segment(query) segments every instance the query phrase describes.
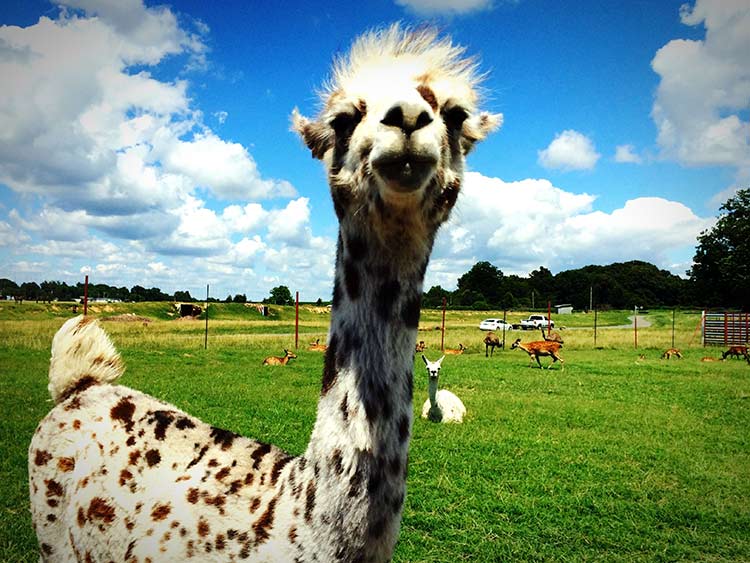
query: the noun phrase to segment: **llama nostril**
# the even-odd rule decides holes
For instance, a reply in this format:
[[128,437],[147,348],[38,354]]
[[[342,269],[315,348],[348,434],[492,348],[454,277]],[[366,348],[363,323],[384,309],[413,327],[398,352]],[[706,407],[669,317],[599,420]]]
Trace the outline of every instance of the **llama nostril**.
[[400,128],[404,128],[404,117],[402,108],[399,106],[395,106],[390,108],[387,112],[385,116],[381,121],[381,124]]
[[422,110],[417,115],[416,111],[410,111],[418,108],[406,107],[407,113],[405,113],[403,105],[399,104],[392,107],[388,110],[380,123],[387,126],[397,127],[402,130],[408,135],[415,131],[420,129],[432,123],[433,118],[428,111]]
[[427,111],[422,111],[417,118],[415,125],[414,130],[420,129],[430,124],[434,120]]

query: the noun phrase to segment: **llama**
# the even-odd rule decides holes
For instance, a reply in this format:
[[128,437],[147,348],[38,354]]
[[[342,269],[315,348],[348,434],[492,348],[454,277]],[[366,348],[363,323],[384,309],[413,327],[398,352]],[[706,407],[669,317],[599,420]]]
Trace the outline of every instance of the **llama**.
[[262,365],[279,365],[286,366],[291,359],[295,359],[298,357],[293,353],[288,350],[289,349],[284,349],[284,357],[270,356],[264,359]]
[[311,343],[310,342],[309,350],[312,351],[325,352],[327,349],[327,345],[319,343],[320,339],[318,338],[315,342]]
[[674,348],[670,348],[666,350],[665,350],[661,356],[661,359],[665,359],[669,360],[673,356],[677,358],[678,359],[682,359],[682,354],[679,349]]
[[538,341],[522,344],[520,337],[511,345],[511,349],[520,349],[526,352],[529,356],[529,365],[532,366],[532,358],[536,360],[541,370],[542,366],[539,357],[550,356],[553,360],[548,367],[550,370],[555,361],[561,362],[561,370],[564,370],[564,361],[559,355],[561,344],[557,342],[549,341]]
[[466,408],[460,399],[453,393],[444,389],[438,390],[439,373],[444,356],[444,354],[438,361],[432,362],[422,355],[428,374],[429,380],[429,384],[428,388],[429,398],[424,402],[421,416],[433,422],[454,423],[462,423],[466,412]]
[[397,25],[363,35],[334,66],[319,116],[310,120],[293,111],[293,127],[327,170],[334,210],[339,222],[331,318],[316,418],[306,450],[294,458],[276,447],[211,426],[146,394],[114,383],[122,371],[121,362],[105,333],[87,317],[69,320],[54,337],[49,388],[56,405],[38,426],[29,449],[30,490],[32,517],[43,561],[238,561],[344,561],[383,562],[391,560],[399,530],[406,489],[407,462],[413,415],[413,362],[424,276],[438,228],[447,220],[460,192],[467,152],[501,123],[501,116],[477,111],[479,75],[475,61],[464,56],[464,50],[430,29],[406,30]]
[[498,336],[491,332],[490,332],[484,337],[484,342],[486,349],[486,357],[488,357],[488,349],[491,349],[489,356],[493,356],[495,347],[502,347],[503,345]]
[[459,348],[457,349],[451,349],[447,348],[444,350],[444,354],[451,355],[459,355],[463,354],[466,349],[463,344],[459,343]]

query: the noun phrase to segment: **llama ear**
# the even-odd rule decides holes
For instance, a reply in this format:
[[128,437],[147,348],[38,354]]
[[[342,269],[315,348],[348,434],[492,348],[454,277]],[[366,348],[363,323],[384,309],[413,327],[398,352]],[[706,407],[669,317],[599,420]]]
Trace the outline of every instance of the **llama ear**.
[[477,142],[482,140],[491,132],[501,127],[503,120],[503,114],[494,114],[482,112],[478,114],[472,115],[464,121],[462,132],[461,144],[464,154],[468,154]]
[[445,357],[445,355],[444,355],[436,362],[439,366],[440,365]]
[[313,157],[322,160],[327,150],[333,146],[333,136],[331,128],[326,124],[319,122],[314,122],[303,116],[299,112],[297,108],[294,108],[291,118],[292,122],[292,130],[296,132],[300,135],[307,146],[312,152]]
[[421,355],[422,358],[426,366],[427,364],[428,366],[428,361],[424,355]]

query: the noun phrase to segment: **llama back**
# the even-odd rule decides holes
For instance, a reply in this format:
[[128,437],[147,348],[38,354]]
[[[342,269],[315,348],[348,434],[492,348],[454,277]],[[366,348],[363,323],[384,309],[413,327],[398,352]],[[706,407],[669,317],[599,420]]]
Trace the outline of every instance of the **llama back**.
[[94,384],[113,383],[121,376],[124,370],[121,358],[108,336],[101,328],[96,320],[90,317],[78,316],[65,322],[53,338],[50,364],[48,389],[55,403],[60,403],[72,394]]
[[[303,487],[279,487],[298,461],[279,448],[209,425],[171,405],[126,386],[110,384],[123,372],[121,360],[104,331],[94,322],[80,317],[67,321],[53,339],[49,390],[57,404],[41,421],[30,443],[28,462],[32,522],[38,539],[42,561],[183,561],[192,557],[207,562],[249,558],[254,561],[292,560],[295,555],[277,542],[287,539],[294,507],[302,513],[312,501]],[[314,544],[305,520],[294,529],[301,546]],[[301,483],[312,482],[314,469],[311,464],[295,471]]]

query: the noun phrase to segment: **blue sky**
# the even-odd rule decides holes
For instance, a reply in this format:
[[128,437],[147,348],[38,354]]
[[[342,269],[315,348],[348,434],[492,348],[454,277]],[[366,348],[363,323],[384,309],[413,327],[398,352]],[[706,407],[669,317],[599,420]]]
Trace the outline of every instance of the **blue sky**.
[[399,20],[409,25],[433,24],[478,58],[487,73],[483,109],[504,114],[504,125],[470,154],[465,188],[455,213],[438,238],[425,283],[454,289],[457,278],[479,260],[489,260],[506,273],[526,274],[542,265],[553,271],[641,258],[681,275],[690,265],[699,233],[713,224],[721,203],[750,181],[750,0],[652,0],[559,2],[550,0],[405,0],[365,2],[170,2],[67,0],[60,3],[10,0],[0,7],[0,264],[0,276],[20,281],[53,279],[75,283],[88,274],[92,281],[127,287],[137,284],[204,295],[207,282],[217,298],[241,292],[257,300],[282,283],[308,300],[329,298],[337,227],[323,171],[288,127],[293,107],[310,116],[318,109],[316,91],[327,78],[333,55],[344,53],[358,33]]

